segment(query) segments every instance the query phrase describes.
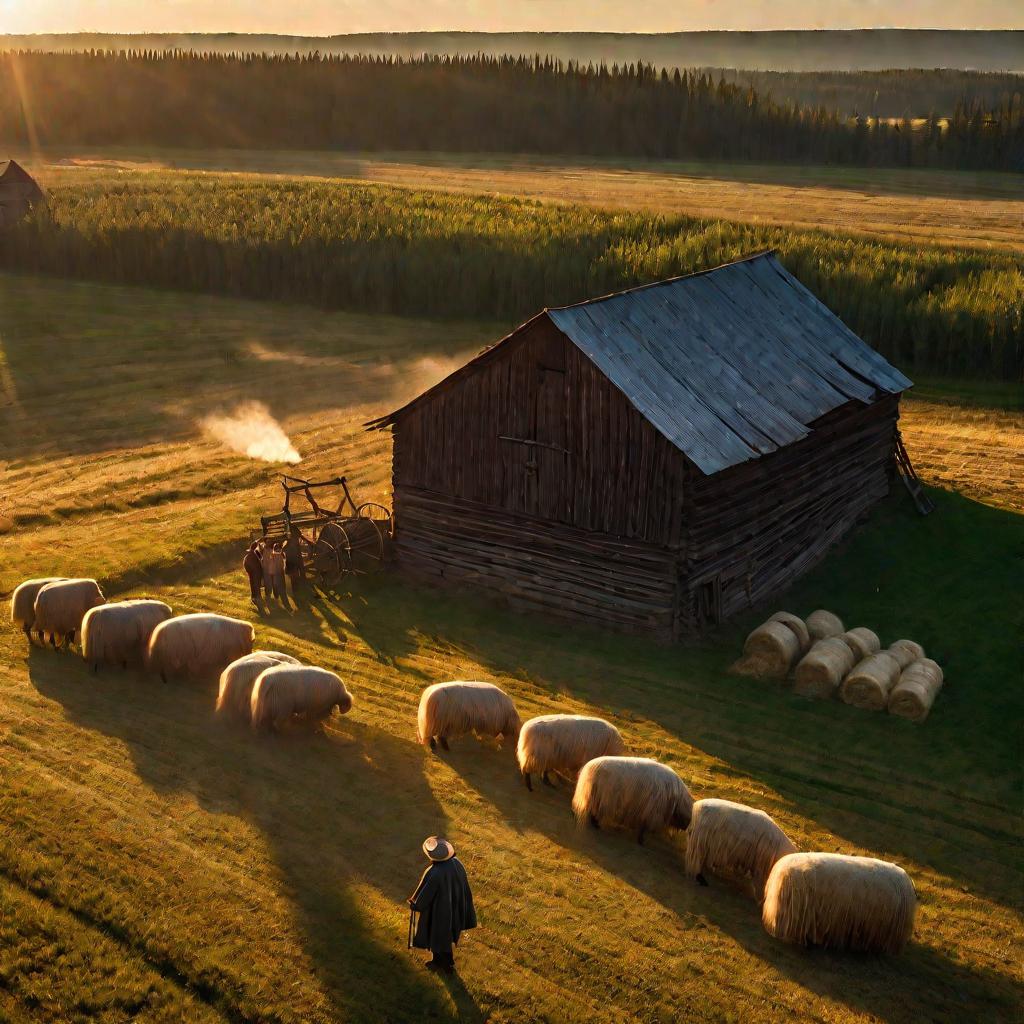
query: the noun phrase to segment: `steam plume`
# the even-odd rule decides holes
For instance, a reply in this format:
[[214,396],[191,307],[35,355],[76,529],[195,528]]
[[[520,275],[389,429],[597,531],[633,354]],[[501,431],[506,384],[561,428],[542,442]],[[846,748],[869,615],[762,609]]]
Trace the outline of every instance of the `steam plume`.
[[269,462],[300,463],[301,457],[282,428],[263,403],[252,401],[239,404],[230,415],[210,414],[199,422],[203,430],[235,451],[252,458]]

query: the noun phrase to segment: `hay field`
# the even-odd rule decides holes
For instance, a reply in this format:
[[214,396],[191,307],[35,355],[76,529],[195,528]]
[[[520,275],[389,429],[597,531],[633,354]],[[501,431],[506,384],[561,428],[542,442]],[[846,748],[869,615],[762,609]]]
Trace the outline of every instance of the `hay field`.
[[120,147],[94,151],[55,150],[41,155],[23,154],[26,164],[46,182],[73,182],[76,170],[182,169],[355,180],[458,193],[516,196],[621,209],[634,209],[867,235],[900,241],[951,244],[1016,251],[1024,251],[1024,203],[1019,176],[1000,173],[710,162],[639,161],[505,156],[492,154],[342,153],[236,150],[146,150]]
[[[917,636],[946,664],[949,683],[925,726],[814,702],[724,672],[759,611],[695,649],[669,649],[547,621],[509,616],[469,595],[426,592],[388,575],[260,619],[259,642],[339,670],[355,696],[354,711],[321,734],[262,743],[213,723],[210,686],[157,683],[133,672],[89,675],[74,657],[26,649],[20,636],[0,625],[0,1019],[54,1021],[826,1021],[1018,1020],[1024,998],[1019,800],[1017,611],[1011,607],[1024,555],[1024,521],[1004,488],[980,503],[958,494],[963,475],[950,460],[935,515],[922,521],[899,494],[785,601],[799,613],[823,603],[891,638]],[[101,576],[110,595],[158,595],[179,609],[249,614],[239,541],[258,513],[276,505],[271,466],[234,455],[198,432],[197,419],[246,398],[264,402],[289,433],[310,475],[346,470],[361,498],[387,497],[388,440],[358,424],[442,374],[451,361],[496,337],[499,326],[439,324],[0,275],[0,594],[26,575],[52,569]],[[511,751],[464,741],[442,760],[414,744],[415,702],[426,683],[454,677],[492,679],[509,689],[525,716],[557,710],[599,713],[617,722],[633,752],[672,762],[697,794],[744,800],[770,811],[800,846],[894,858],[914,876],[921,902],[915,941],[898,961],[801,951],[776,944],[762,932],[752,901],[721,881],[703,890],[682,875],[683,839],[653,839],[641,850],[627,837],[576,829],[565,789],[528,794],[516,778]],[[452,837],[472,875],[482,927],[466,938],[457,979],[433,978],[406,949],[404,901],[421,870],[420,840],[435,831]],[[912,454],[937,416],[958,422],[956,405],[911,402],[904,432]],[[1020,412],[1004,410],[1011,427],[1020,437]],[[927,441],[938,453],[946,425]]]

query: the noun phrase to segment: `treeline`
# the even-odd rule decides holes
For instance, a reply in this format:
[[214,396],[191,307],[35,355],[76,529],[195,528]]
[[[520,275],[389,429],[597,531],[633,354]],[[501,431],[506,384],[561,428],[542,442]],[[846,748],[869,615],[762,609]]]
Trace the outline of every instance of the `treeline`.
[[713,266],[756,250],[777,246],[784,264],[863,337],[899,366],[918,372],[1021,380],[1024,375],[1024,259],[1016,255],[892,243],[777,227],[501,199],[324,182],[245,179],[228,176],[133,172],[88,184],[59,185],[50,192],[48,204],[2,236],[1,268],[389,313],[522,321],[544,306],[564,304],[649,281]]
[[999,169],[1024,168],[1024,98],[1018,93],[992,110],[975,101],[958,109],[947,125],[934,116],[921,123],[842,118],[833,110],[778,103],[749,88],[701,73],[657,72],[650,65],[586,66],[540,58],[428,57],[414,60],[343,56],[235,56],[183,53],[21,53],[0,55],[0,139],[20,145],[138,145],[193,147],[528,152],[533,153],[682,159],[686,158]]
[[946,69],[905,69],[878,71],[849,71],[811,72],[750,70],[730,68],[700,69],[715,79],[722,78],[731,83],[754,88],[758,93],[776,101],[835,110],[845,117],[926,118],[936,114],[939,118],[952,117],[958,109],[967,110],[974,106],[991,112],[1012,105],[1015,96],[1024,95],[1024,75],[1019,74]]

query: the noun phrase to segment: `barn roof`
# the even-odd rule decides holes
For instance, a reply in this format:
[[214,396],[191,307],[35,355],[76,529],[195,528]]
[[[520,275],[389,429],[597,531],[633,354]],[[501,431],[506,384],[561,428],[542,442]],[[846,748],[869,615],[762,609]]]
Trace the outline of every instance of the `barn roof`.
[[34,180],[30,174],[14,160],[9,160],[5,161],[0,161],[0,182],[9,183],[34,183]]
[[[772,251],[702,272],[543,312],[604,374],[664,437],[682,451],[702,472],[709,475],[769,453],[806,437],[814,420],[853,399],[868,403],[887,393],[900,393],[913,383],[864,342],[781,265]],[[501,342],[406,406],[371,424],[384,427],[436,389],[449,385],[501,348]]]

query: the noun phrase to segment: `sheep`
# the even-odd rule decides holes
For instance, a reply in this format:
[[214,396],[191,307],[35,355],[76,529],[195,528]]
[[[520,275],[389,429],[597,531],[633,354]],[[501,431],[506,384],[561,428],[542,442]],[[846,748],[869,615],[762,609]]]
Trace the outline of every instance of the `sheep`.
[[159,623],[171,617],[172,611],[168,605],[156,600],[140,599],[103,604],[89,610],[81,622],[81,654],[96,672],[101,662],[127,668],[129,662],[143,659],[152,632]]
[[47,577],[25,580],[15,589],[11,597],[10,604],[11,620],[14,625],[21,628],[29,642],[33,642],[31,635],[35,623],[34,602],[40,590],[50,583],[62,581],[64,577]]
[[505,739],[518,737],[521,726],[520,717],[510,697],[496,685],[484,682],[466,681],[453,681],[434,684],[424,689],[419,703],[417,729],[418,741],[435,752],[437,741],[445,751],[449,750],[448,739],[474,733],[480,736],[500,736]]
[[759,902],[763,898],[764,886],[773,866],[779,858],[796,851],[796,847],[768,814],[745,805],[722,799],[702,799],[693,804],[692,817],[687,836],[686,872],[701,885],[708,885],[703,871],[734,876],[751,876]]
[[166,683],[169,675],[204,676],[217,674],[232,661],[251,652],[255,634],[254,628],[249,622],[211,613],[195,613],[175,617],[160,623],[151,635],[147,651],[147,665]]
[[351,710],[352,698],[341,679],[334,673],[318,667],[287,664],[277,664],[263,670],[253,684],[250,702],[251,722],[255,730],[278,730],[298,716],[310,722],[318,722],[329,716],[336,705],[342,715]]
[[662,831],[669,828],[686,829],[691,821],[693,799],[685,784],[671,768],[647,757],[601,756],[590,761],[582,768],[576,785],[572,806],[578,821],[587,820],[595,829],[607,825],[637,832],[637,842],[642,844],[647,831]]
[[786,942],[868,952],[899,953],[912,935],[916,905],[916,892],[912,881],[903,869],[894,864],[872,858],[826,853],[793,853],[778,860],[767,879],[761,919],[769,935]]
[[35,621],[34,626],[40,639],[48,632],[52,646],[57,647],[57,637],[61,638],[63,644],[73,643],[82,623],[83,616],[91,609],[106,602],[98,583],[92,579],[76,578],[59,580],[47,584],[38,591],[33,608]]
[[258,676],[266,669],[279,664],[300,665],[299,661],[291,656],[272,651],[256,651],[235,660],[224,669],[219,678],[219,690],[215,710],[217,714],[247,721],[251,719],[251,697],[253,686]]
[[532,791],[531,773],[540,772],[543,781],[551,786],[548,773],[552,771],[573,779],[585,764],[593,758],[604,755],[621,755],[626,748],[616,727],[600,718],[575,715],[553,714],[533,718],[526,722],[520,731],[517,748],[517,760],[527,789]]

